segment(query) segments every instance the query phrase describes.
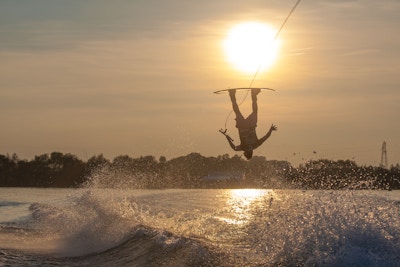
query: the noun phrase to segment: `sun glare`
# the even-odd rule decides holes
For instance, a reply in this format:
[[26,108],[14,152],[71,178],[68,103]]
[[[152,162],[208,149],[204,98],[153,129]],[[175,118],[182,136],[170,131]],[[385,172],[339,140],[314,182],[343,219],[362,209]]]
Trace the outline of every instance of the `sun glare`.
[[267,194],[271,194],[272,191],[268,190],[248,189],[234,189],[230,190],[230,194],[227,200],[227,205],[230,211],[230,217],[219,217],[217,218],[229,224],[235,224],[239,225],[248,223],[253,215],[252,214],[251,210],[255,208],[261,208],[265,203],[264,198]]
[[257,22],[245,22],[247,23],[242,23],[235,26],[230,30],[223,44],[228,61],[233,64],[233,66],[242,71],[248,73],[255,73],[259,67],[261,71],[271,67],[278,56],[279,40],[274,41],[276,31],[272,28],[265,24]]

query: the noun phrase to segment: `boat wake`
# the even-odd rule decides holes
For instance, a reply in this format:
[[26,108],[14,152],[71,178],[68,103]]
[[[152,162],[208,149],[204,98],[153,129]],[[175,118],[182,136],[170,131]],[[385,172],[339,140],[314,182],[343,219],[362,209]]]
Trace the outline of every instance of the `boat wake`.
[[25,265],[28,261],[30,266],[109,266],[113,265],[132,266],[400,266],[400,201],[366,191],[311,191],[289,190],[135,190],[86,189],[78,194],[70,196],[69,200],[58,204],[34,203],[30,205],[31,218],[16,223],[4,224],[0,227],[0,265],[16,266]]

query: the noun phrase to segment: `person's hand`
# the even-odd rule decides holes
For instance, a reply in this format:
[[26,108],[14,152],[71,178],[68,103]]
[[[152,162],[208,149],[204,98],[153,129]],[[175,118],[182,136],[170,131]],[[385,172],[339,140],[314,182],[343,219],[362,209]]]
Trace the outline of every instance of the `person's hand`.
[[277,131],[277,126],[273,124],[272,123],[270,130],[271,131]]

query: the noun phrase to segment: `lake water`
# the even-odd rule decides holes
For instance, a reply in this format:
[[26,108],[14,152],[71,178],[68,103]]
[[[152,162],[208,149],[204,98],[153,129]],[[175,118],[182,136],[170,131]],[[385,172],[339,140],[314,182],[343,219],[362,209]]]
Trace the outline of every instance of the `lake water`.
[[102,189],[58,189],[0,188],[0,266],[7,266],[400,266],[400,191],[322,191],[237,189],[233,190],[124,190]]

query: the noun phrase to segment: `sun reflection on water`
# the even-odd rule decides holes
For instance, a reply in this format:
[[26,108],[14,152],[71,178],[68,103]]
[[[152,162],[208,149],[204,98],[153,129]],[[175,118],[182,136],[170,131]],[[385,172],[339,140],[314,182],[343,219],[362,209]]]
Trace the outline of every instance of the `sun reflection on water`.
[[243,225],[249,222],[253,216],[251,211],[260,208],[264,207],[266,205],[265,196],[272,193],[272,190],[250,189],[234,189],[228,191],[228,196],[226,204],[229,213],[228,216],[220,217],[218,219],[225,222],[229,224]]

